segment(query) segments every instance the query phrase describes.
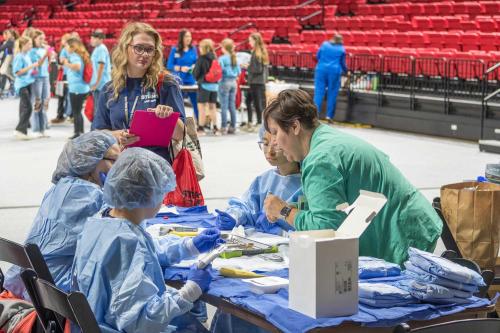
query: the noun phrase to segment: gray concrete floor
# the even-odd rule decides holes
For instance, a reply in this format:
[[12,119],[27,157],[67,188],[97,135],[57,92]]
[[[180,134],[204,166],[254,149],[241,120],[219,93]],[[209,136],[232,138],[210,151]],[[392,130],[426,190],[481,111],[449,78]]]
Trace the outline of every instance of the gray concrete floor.
[[[23,241],[45,192],[51,185],[50,180],[60,152],[67,139],[72,133],[72,124],[68,123],[54,126],[49,130],[51,137],[29,141],[17,141],[12,137],[18,118],[18,99],[0,100],[0,236],[19,242]],[[447,183],[457,182],[484,174],[485,164],[490,163],[499,163],[500,155],[479,152],[477,143],[375,129],[338,127],[342,130],[366,140],[388,154],[392,161],[413,184],[418,187],[429,200],[438,195],[440,186]],[[201,183],[206,202],[210,210],[217,208],[224,208],[228,197],[237,196],[244,192],[254,177],[269,168],[257,144],[257,133],[240,132],[236,135],[219,137],[206,136],[201,138],[206,177]],[[54,99],[50,102],[49,119],[54,118],[58,100]],[[6,264],[0,264],[4,269]]]

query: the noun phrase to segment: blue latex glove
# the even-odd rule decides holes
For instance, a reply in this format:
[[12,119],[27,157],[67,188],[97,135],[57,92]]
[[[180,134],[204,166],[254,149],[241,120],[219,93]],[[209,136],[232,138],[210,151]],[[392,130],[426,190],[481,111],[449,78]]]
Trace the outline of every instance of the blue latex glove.
[[201,253],[206,252],[210,250],[220,243],[220,231],[216,228],[209,228],[211,229],[206,229],[200,232],[201,233],[193,238],[193,243],[197,249]]
[[195,265],[193,265],[190,269],[187,276],[187,280],[193,281],[194,282],[199,286],[203,293],[207,291],[212,280],[212,277],[208,268],[212,266],[208,264],[207,268],[203,269],[197,269]]
[[107,174],[103,172],[99,172],[99,176],[101,183],[101,184],[103,188],[107,177]]
[[295,229],[285,221],[281,219],[278,220],[274,223],[269,222],[265,214],[266,213],[261,213],[256,222],[256,226],[266,233],[272,233],[274,234],[280,231],[276,228],[280,228],[286,231],[295,231]]
[[217,209],[215,210],[218,214],[216,218],[216,226],[221,230],[231,230],[235,227],[236,223],[236,221],[232,216],[225,212],[224,212]]

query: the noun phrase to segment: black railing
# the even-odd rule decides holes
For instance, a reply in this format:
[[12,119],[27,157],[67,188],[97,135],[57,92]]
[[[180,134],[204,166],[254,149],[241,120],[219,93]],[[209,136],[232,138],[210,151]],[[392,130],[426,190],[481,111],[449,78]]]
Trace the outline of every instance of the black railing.
[[481,120],[481,124],[480,139],[483,140],[484,138],[485,123],[485,119],[489,117],[489,112],[488,101],[493,100],[500,101],[500,82],[499,78],[500,72],[500,62],[496,63],[490,62],[488,64],[488,68],[484,71],[482,79],[483,84],[482,89],[482,101]]

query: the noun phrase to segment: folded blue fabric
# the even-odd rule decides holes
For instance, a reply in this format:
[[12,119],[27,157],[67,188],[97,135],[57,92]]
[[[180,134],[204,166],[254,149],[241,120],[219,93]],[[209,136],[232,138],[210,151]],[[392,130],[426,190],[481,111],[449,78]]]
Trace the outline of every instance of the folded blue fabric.
[[359,301],[360,303],[374,307],[381,308],[390,308],[404,306],[416,303],[416,300],[412,299],[407,300],[395,299],[391,300],[381,299],[361,298],[360,296]]
[[382,277],[389,277],[396,276],[400,275],[401,271],[399,265],[387,262],[385,260],[371,257],[367,257],[361,256],[359,259],[358,274],[360,279],[366,279]]
[[406,290],[414,297],[420,300],[428,303],[443,304],[466,304],[471,302],[472,292],[467,292],[445,287],[440,285],[423,283],[412,280],[402,280],[398,282],[398,286],[402,289]]
[[430,253],[413,248],[409,248],[409,259],[412,264],[427,272],[453,281],[480,286],[486,286],[480,274],[468,268],[452,262],[449,260]]
[[403,274],[420,282],[440,285],[442,286],[464,291],[469,292],[474,292],[478,291],[478,287],[475,285],[457,282],[444,278],[435,275],[427,272],[407,261],[408,262],[403,263],[407,270],[403,272]]
[[370,299],[389,300],[411,300],[412,298],[409,292],[390,284],[382,283],[375,283],[377,284],[359,282],[358,294],[360,298]]

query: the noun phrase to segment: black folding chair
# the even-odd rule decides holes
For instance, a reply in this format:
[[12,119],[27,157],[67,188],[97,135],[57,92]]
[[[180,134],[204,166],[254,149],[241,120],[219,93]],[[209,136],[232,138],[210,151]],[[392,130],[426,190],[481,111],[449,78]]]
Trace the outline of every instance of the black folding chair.
[[52,284],[38,277],[36,273],[32,269],[27,269],[20,274],[36,310],[39,318],[46,333],[64,333],[64,324],[56,318],[61,317],[65,318],[80,327],[83,333],[93,333],[100,332],[98,324],[85,296],[79,292],[66,293],[56,287]]
[[22,245],[17,243],[0,237],[0,261],[4,261],[20,267],[24,269],[32,269],[43,279],[51,283],[54,283],[51,274],[41,253],[37,245],[31,244]]
[[476,319],[460,320],[413,329],[407,324],[398,325],[393,331],[393,333],[409,333],[413,332],[418,333],[440,333],[444,332],[463,333],[469,333],[473,332],[484,333],[500,333],[500,319]]
[[432,205],[442,222],[442,231],[441,238],[447,250],[451,250],[458,254],[459,257],[462,257],[461,253],[451,232],[444,216],[442,212],[440,198],[436,196],[433,200]]

